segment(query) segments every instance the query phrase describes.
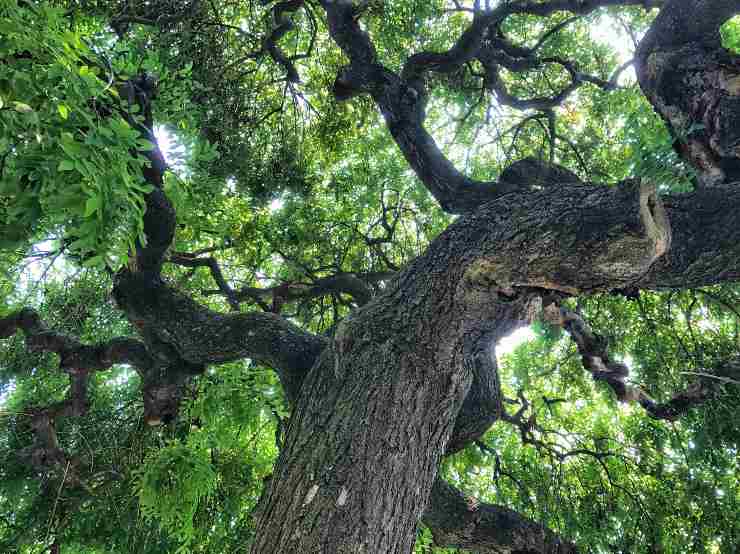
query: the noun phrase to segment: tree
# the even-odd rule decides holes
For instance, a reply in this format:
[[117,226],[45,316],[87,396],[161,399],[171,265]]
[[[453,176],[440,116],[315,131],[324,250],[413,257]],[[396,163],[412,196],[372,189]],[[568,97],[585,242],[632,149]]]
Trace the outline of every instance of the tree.
[[[454,548],[480,552],[678,552],[734,552],[740,543],[738,446],[740,224],[740,70],[736,0],[551,0],[544,2],[355,2],[344,0],[261,2],[18,2],[0,3],[1,222],[3,246],[2,378],[10,387],[4,417],[0,539],[10,551],[206,551],[388,553]],[[634,41],[634,60],[626,65],[590,35],[601,21],[619,22]],[[536,340],[498,364],[496,345],[514,330],[534,323]],[[157,139],[157,124],[182,147],[167,161]],[[633,64],[638,83],[622,75]],[[35,260],[30,280],[23,265]]]

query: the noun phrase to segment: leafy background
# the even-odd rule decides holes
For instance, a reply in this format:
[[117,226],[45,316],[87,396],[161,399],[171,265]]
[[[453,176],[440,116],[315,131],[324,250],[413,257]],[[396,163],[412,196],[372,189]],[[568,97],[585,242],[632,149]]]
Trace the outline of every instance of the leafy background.
[[[169,145],[166,190],[178,211],[177,252],[213,248],[233,287],[307,281],[341,271],[369,272],[399,268],[419,253],[450,221],[413,177],[367,98],[337,104],[329,91],[343,57],[328,38],[318,11],[301,12],[283,44],[286,51],[313,53],[298,62],[301,85],[289,86],[272,60],[245,58],[264,37],[266,9],[252,2],[227,1],[218,8],[220,21],[237,29],[200,24],[216,16],[206,4],[189,19],[156,28],[133,24],[119,34],[107,24],[120,12],[115,2],[57,3],[0,2],[0,315],[30,304],[54,327],[91,342],[134,333],[110,299],[112,271],[124,265],[133,243],[140,235],[143,204],[142,159],[132,152],[148,147],[115,110],[128,109],[117,91],[121,80],[146,70],[159,76],[159,94],[154,106],[160,146]],[[29,354],[18,337],[0,344],[0,552],[43,553],[57,537],[65,554],[110,553],[247,552],[254,529],[254,510],[279,448],[288,410],[273,372],[247,361],[213,367],[192,383],[178,423],[155,429],[145,426],[138,376],[125,365],[94,376],[89,416],[59,421],[59,440],[67,452],[83,454],[91,476],[83,489],[70,491],[33,474],[16,453],[30,444],[29,410],[64,398],[67,384],[51,356]],[[500,350],[501,380],[508,399],[526,398],[539,430],[525,441],[514,427],[498,422],[481,441],[443,463],[445,477],[481,499],[512,507],[580,542],[591,552],[736,552],[740,544],[738,386],[728,382],[715,401],[675,423],[651,421],[640,409],[619,405],[584,372],[574,345],[554,329],[538,323],[514,351]],[[580,299],[577,306],[633,372],[631,378],[659,399],[688,385],[693,373],[716,364],[740,347],[740,289],[733,284],[697,290]],[[555,160],[591,182],[612,183],[630,175],[657,181],[662,192],[690,190],[692,175],[673,152],[672,140],[627,71],[617,92],[583,87],[558,109]],[[475,95],[472,74],[465,70],[436,82],[426,123],[447,154],[472,176],[493,178],[514,159],[549,156],[546,129],[536,121],[516,127],[527,115]],[[440,2],[370,2],[363,18],[385,64],[397,68],[406,52],[447,47],[469,21]],[[652,16],[634,8],[584,16],[547,40],[542,54],[572,58],[585,71],[607,77],[630,53],[624,25],[643,33]],[[350,299],[337,294],[291,305],[284,314],[310,331],[326,333],[352,308]],[[166,265],[165,277],[214,309],[227,310],[207,271]],[[526,97],[546,93],[565,76],[552,70],[504,76],[510,89]],[[505,29],[511,38],[531,46],[544,30],[539,20],[513,17]],[[726,46],[739,50],[740,24],[736,18],[722,28]],[[441,554],[427,530],[420,527],[416,551]],[[392,240],[384,240],[383,214],[397,222]],[[185,7],[153,2],[175,13]]]

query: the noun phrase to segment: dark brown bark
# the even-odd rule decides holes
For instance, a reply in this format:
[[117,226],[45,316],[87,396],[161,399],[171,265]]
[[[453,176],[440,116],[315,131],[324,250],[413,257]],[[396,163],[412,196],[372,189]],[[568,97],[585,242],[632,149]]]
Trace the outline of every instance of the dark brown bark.
[[24,333],[27,346],[32,351],[56,352],[60,359],[60,369],[70,369],[78,373],[109,369],[113,364],[128,363],[144,370],[153,364],[153,359],[142,342],[135,339],[121,337],[96,345],[84,345],[74,338],[50,330],[40,319],[38,313],[31,309],[25,309],[0,319],[0,339],[11,337],[19,330]]
[[325,352],[303,384],[261,518],[262,525],[252,552],[409,552],[413,546],[416,524],[427,499],[440,457],[444,453],[456,416],[472,378],[472,369],[464,360],[495,327],[498,320],[520,319],[533,299],[529,294],[521,299],[499,304],[484,284],[458,287],[465,269],[447,263],[454,240],[441,241],[439,251],[420,260],[400,277],[400,284],[341,323],[329,351]]
[[168,360],[180,360],[192,367],[249,358],[276,369],[289,399],[298,388],[301,381],[327,343],[326,339],[306,332],[276,314],[259,312],[222,314],[208,309],[159,280],[152,281],[147,274],[122,272],[117,278],[114,294],[116,300],[131,322],[138,327],[151,349],[159,352]]
[[704,188],[693,193],[663,197],[663,202],[671,227],[672,243],[667,255],[658,260],[645,275],[635,282],[635,287],[643,289],[660,289],[697,287],[740,279],[740,187]]
[[713,186],[740,181],[740,58],[722,47],[719,31],[721,25],[733,15],[740,12],[740,6],[735,0],[670,0],[663,8],[638,48],[636,59],[638,78],[643,91],[656,110],[666,121],[676,140],[676,146],[684,158],[692,164],[698,173],[698,185]]
[[[370,38],[361,28],[351,2],[323,0],[331,35],[351,61],[334,82],[338,99],[367,93],[376,101],[398,146],[423,183],[447,211],[466,213],[373,299],[353,281],[314,283],[318,295],[330,289],[351,293],[362,307],[341,322],[332,340],[311,335],[272,313],[238,313],[238,301],[213,262],[187,262],[208,265],[235,312],[225,316],[203,307],[162,281],[159,272],[173,237],[174,212],[162,190],[163,160],[155,149],[145,176],[154,189],[148,196],[145,223],[147,243],[138,245],[136,266],[116,276],[115,299],[142,336],[149,369],[144,372],[144,402],[150,423],[176,416],[184,382],[205,366],[248,357],[275,368],[294,409],[273,479],[266,489],[253,553],[408,553],[412,550],[417,522],[422,515],[439,542],[481,552],[572,552],[576,548],[543,527],[502,507],[478,504],[435,477],[441,457],[480,437],[502,412],[493,345],[497,339],[537,316],[544,297],[584,294],[618,289],[696,286],[740,279],[740,186],[701,190],[689,195],[659,198],[651,184],[626,181],[612,188],[583,184],[569,171],[530,160],[512,166],[497,183],[477,182],[461,174],[443,155],[423,126],[425,95],[421,81],[428,71],[448,72],[477,57],[495,67],[543,63],[528,52],[493,37],[489,29],[514,12],[543,16],[561,10],[582,14],[604,5],[657,5],[650,1],[622,0],[510,2],[479,16],[449,52],[413,55],[399,76],[380,65]],[[737,61],[717,46],[718,25],[737,10],[737,1],[670,0],[638,51],[640,82],[647,95],[678,136],[684,125],[700,122],[703,128],[686,140],[681,152],[701,171],[703,184],[726,184],[737,177],[736,93]],[[23,314],[0,321],[1,338],[20,328],[29,333],[29,344],[60,353],[63,365],[91,370],[139,352],[132,342],[119,342],[97,351],[43,330]],[[68,402],[43,412],[34,420],[41,453],[56,466],[73,463],[55,446],[53,417],[85,414],[84,381],[73,371],[73,394]],[[595,337],[571,321],[570,327],[592,371],[621,375]],[[692,390],[663,405],[642,403],[655,414],[673,418],[705,393]],[[266,47],[278,59],[280,31]],[[562,64],[572,73],[573,81],[594,82]],[[151,111],[142,133],[151,139]],[[286,13],[303,2],[283,2]],[[624,379],[609,380],[615,390]]]
[[577,552],[575,545],[564,540],[541,525],[506,507],[484,503],[472,497],[467,496],[442,480],[437,478],[433,486],[428,507],[423,516],[422,521],[432,529],[433,536],[438,546],[470,549],[477,554],[498,554],[503,552],[513,554],[572,554]]
[[[493,339],[519,321],[531,321],[538,309],[541,290],[595,291],[621,287],[640,278],[668,246],[670,233],[658,199],[646,188],[627,186],[615,189],[566,185],[502,198],[453,224],[390,285],[390,289],[341,323],[329,351],[324,353],[303,384],[267,499],[253,552],[409,552],[413,543],[415,523],[426,503],[439,461],[453,435],[454,424],[477,367],[492,367],[489,348]],[[458,428],[463,435],[470,429],[469,423]],[[492,417],[482,409],[483,419]]]

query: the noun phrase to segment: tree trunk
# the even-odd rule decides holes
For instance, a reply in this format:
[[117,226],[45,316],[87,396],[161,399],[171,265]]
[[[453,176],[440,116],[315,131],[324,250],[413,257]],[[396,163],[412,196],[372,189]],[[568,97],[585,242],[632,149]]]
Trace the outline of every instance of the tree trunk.
[[284,445],[260,517],[260,527],[252,553],[409,553],[414,546],[416,524],[425,509],[440,459],[448,447],[458,414],[471,382],[477,357],[518,322],[530,322],[539,310],[545,289],[571,292],[604,290],[628,286],[643,277],[656,259],[667,252],[671,233],[661,203],[650,188],[627,182],[615,189],[577,185],[557,187],[506,197],[482,206],[477,212],[456,222],[393,282],[386,293],[352,314],[339,325],[334,341],[321,356],[301,387]]

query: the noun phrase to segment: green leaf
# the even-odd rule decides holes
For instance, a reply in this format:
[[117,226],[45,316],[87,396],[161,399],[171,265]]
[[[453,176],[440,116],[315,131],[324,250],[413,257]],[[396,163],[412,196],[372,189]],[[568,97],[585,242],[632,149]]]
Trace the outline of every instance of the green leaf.
[[58,171],[73,171],[75,167],[73,161],[68,159],[65,159],[60,162],[58,167]]
[[101,255],[97,255],[92,257],[85,260],[82,265],[85,267],[101,267],[105,265],[105,258]]
[[90,197],[86,202],[85,207],[84,217],[88,217],[100,210],[101,206],[101,196],[98,195]]
[[141,138],[137,140],[137,146],[140,150],[145,151],[150,151],[155,149],[156,145],[150,141],[146,139]]
[[62,104],[58,104],[57,107],[59,113],[62,118],[62,119],[67,120],[69,116],[69,110],[66,105]]
[[31,113],[34,111],[32,107],[27,104],[18,101],[14,101],[13,104],[13,109],[18,112],[21,113]]

